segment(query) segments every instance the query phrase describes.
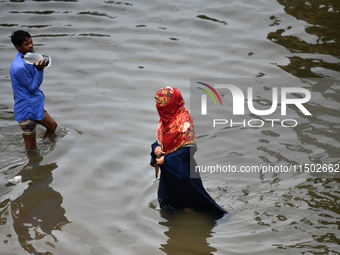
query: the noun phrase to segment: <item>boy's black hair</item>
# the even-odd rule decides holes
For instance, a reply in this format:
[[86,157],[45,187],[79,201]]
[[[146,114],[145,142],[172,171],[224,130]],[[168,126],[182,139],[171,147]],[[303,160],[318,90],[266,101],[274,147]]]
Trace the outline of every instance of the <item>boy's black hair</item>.
[[21,30],[17,30],[19,31],[16,31],[12,34],[11,39],[12,42],[15,47],[17,46],[21,46],[23,43],[27,38],[31,38],[31,36],[28,32]]

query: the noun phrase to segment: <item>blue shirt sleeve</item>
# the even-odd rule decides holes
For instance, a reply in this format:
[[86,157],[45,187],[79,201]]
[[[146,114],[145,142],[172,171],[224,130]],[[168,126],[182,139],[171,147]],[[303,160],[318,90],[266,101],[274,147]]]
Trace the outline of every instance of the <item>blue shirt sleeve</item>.
[[[42,83],[43,81],[43,71],[41,71],[37,69],[30,72],[25,68],[18,68],[15,74],[18,82],[28,90],[31,94],[35,94],[38,89]],[[32,73],[34,73],[34,76],[32,76]],[[35,68],[34,66],[31,67]]]

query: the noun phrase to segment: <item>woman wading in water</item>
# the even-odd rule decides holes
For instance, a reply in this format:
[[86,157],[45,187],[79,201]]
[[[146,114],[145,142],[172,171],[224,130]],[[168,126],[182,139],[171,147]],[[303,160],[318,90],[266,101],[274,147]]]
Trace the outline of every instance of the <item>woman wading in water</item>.
[[[156,102],[156,107],[160,117],[157,129],[157,141],[152,144],[151,160],[150,164],[155,167],[159,166],[161,170],[158,191],[158,199],[161,210],[168,210],[176,212],[178,209],[186,207],[198,211],[210,212],[216,214],[221,217],[227,212],[215,202],[207,192],[204,187],[198,172],[195,172],[196,162],[193,156],[196,151],[196,142],[192,117],[184,106],[185,102],[178,88],[166,87],[157,91],[155,96]],[[190,173],[196,175],[191,177]]]

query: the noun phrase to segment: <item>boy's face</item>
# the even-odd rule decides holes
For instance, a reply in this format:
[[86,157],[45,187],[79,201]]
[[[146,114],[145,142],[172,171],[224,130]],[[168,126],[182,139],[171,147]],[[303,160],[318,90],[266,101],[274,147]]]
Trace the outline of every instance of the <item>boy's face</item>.
[[31,38],[26,38],[22,44],[21,46],[17,45],[16,48],[20,53],[25,54],[28,52],[34,52],[34,47],[33,42]]

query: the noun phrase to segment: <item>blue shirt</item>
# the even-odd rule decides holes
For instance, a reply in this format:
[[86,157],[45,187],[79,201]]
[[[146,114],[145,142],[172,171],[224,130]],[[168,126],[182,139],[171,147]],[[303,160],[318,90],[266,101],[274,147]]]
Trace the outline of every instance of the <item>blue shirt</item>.
[[18,52],[14,59],[10,68],[10,74],[14,99],[14,113],[16,121],[20,122],[26,120],[42,120],[44,117],[44,95],[40,88],[43,81],[43,71],[38,70],[35,66],[25,63],[20,52]]

